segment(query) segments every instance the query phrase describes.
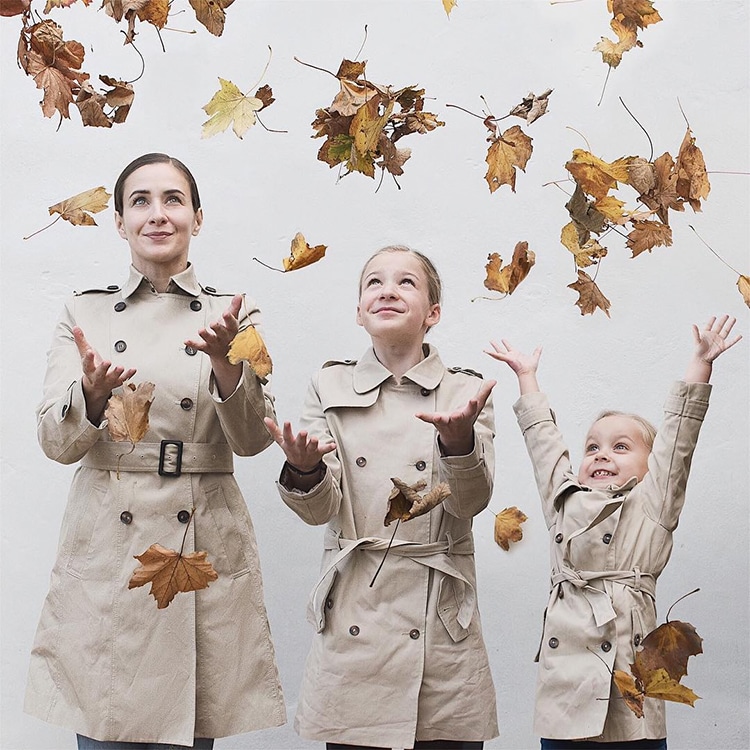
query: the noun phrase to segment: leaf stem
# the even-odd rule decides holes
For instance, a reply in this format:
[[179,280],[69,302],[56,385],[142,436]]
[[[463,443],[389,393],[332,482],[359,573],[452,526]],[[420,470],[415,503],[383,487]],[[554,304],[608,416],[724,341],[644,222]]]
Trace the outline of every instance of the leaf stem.
[[681,601],[687,597],[701,590],[699,587],[684,595],[676,600],[670,607],[665,618],[665,622],[669,622],[669,615],[674,606]]
[[[270,45],[268,45],[269,53],[269,57],[258,81],[252,86],[250,88],[245,96],[248,96],[252,90],[256,88],[260,84],[264,77],[270,64],[272,56],[272,49]],[[257,112],[256,115],[257,118]]]
[[369,588],[373,586],[378,575],[383,566],[387,555],[390,549],[394,539],[401,520],[402,519],[398,518],[395,525],[392,536],[391,537],[382,559],[369,585]]
[[601,105],[604,95],[610,74],[612,70],[612,66],[608,64],[608,69],[605,80],[599,100],[597,104],[597,107]]
[[338,77],[330,71],[326,69],[307,63],[299,59],[295,56],[292,58],[297,62],[307,67],[321,71],[327,73],[336,79]]
[[260,124],[267,132],[278,133],[288,133],[288,130],[280,130],[268,128],[262,121],[257,112],[255,112],[256,119]]
[[580,136],[584,141],[585,142],[589,152],[593,154],[593,152],[589,143],[585,136],[582,133],[571,126],[566,126],[566,129],[570,129],[571,130]]
[[359,49],[354,58],[355,61],[358,58],[362,51],[364,47],[367,40],[368,30],[368,26],[369,25],[365,24],[364,29],[364,37],[361,45]]
[[743,275],[721,257],[699,234],[692,225],[688,224],[689,228],[693,231],[701,242],[727,267],[739,276]]
[[650,147],[650,155],[648,161],[651,162],[653,161],[653,156],[654,152],[653,143],[648,133],[645,128],[638,120],[633,114],[624,102],[622,97],[618,97],[619,101],[626,110],[631,117],[642,130],[645,134],[648,140]]
[[58,216],[51,222],[47,225],[27,236],[22,238],[23,240],[27,240],[45,230],[55,224],[63,216],[59,213]]
[[473,112],[458,105],[454,105],[449,103],[447,103],[443,106],[451,108],[456,108],[479,119],[484,120],[484,117]]
[[195,507],[193,507],[190,512],[190,516],[186,525],[182,541],[179,552],[179,557],[182,557],[183,552],[187,534],[190,525],[195,511]]
[[281,269],[277,268],[276,268],[265,263],[256,257],[253,257],[253,260],[257,262],[263,266],[271,270],[283,273],[286,272]]

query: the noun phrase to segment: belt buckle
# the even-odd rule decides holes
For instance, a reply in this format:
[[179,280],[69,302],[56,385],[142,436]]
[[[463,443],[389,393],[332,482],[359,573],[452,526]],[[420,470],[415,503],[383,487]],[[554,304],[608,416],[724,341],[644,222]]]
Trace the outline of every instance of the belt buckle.
[[[181,475],[181,468],[183,448],[183,441],[179,440],[162,440],[160,444],[160,450],[158,472],[159,476],[178,477]],[[177,450],[175,458],[175,470],[165,469],[164,463],[167,455],[166,453],[168,446],[174,446]]]

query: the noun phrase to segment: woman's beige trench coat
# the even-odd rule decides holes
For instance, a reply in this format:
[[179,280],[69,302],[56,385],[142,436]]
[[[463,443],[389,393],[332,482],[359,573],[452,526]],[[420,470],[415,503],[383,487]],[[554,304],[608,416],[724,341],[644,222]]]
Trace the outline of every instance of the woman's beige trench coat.
[[[446,412],[464,406],[481,386],[476,372],[446,369],[432,346],[427,357],[404,375],[400,384],[369,350],[360,361],[328,362],[312,381],[299,426],[324,442],[334,439],[338,450],[326,455],[327,470],[322,481],[308,493],[286,490],[284,472],[278,487],[285,502],[308,524],[327,524],[321,578],[312,595],[308,614],[316,629],[305,673],[294,727],[303,737],[340,743],[410,748],[415,740],[443,739],[484,740],[497,736],[495,695],[477,607],[471,519],[489,503],[494,468],[492,407],[489,401],[476,423],[473,453],[458,457],[441,457],[434,427],[414,417],[416,412]],[[394,527],[384,527],[388,496],[393,486],[389,477],[399,477],[410,485],[424,479],[428,489],[440,481],[448,482],[452,495],[429,513],[399,524],[393,545],[373,586],[369,587]]]
[[648,462],[648,472],[640,483],[634,478],[623,485],[604,490],[581,487],[571,469],[567,449],[556,426],[545,395],[538,393],[524,395],[513,405],[534,467],[545,519],[550,532],[551,588],[540,649],[534,731],[542,737],[560,739],[589,739],[600,742],[622,742],[645,738],[658,739],[667,736],[663,701],[645,698],[644,717],[638,718],[627,708],[610,676],[614,668],[630,673],[636,650],[644,637],[656,627],[655,589],[657,579],[668,562],[672,548],[672,537],[682,509],[693,452],[707,407],[711,387],[707,384],[676,382],[664,405],[664,420],[658,432]]
[[[261,419],[274,415],[272,400],[248,368],[234,393],[222,402],[214,392],[209,357],[183,343],[222,315],[232,297],[199,285],[191,267],[174,277],[166,294],[158,294],[133,267],[126,285],[76,294],[66,306],[49,351],[43,401],[38,410],[38,436],[45,454],[63,464],[82,462],[74,476],[63,521],[58,552],[33,649],[25,709],[33,715],[98,740],[192,744],[194,737],[221,737],[285,723],[285,711],[264,604],[257,546],[248,510],[232,474],[232,453],[251,456],[263,450],[272,440]],[[98,428],[87,420],[81,384],[81,363],[71,331],[78,324],[95,350],[115,363],[138,369],[133,381],[155,383],[148,433],[131,454],[117,458],[128,451],[129,443],[112,443],[104,421]],[[127,584],[138,563],[134,558],[155,543],[179,551],[187,528],[184,551],[205,550],[219,577],[203,591],[177,594],[169,606],[160,610],[147,585],[129,590]],[[258,322],[258,310],[247,300],[240,325]],[[178,471],[178,441],[182,441],[181,466]]]

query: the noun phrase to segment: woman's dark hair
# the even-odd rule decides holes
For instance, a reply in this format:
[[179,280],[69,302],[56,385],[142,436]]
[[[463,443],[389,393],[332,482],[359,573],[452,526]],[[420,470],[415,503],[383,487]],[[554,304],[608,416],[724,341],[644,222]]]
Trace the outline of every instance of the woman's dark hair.
[[197,184],[190,170],[179,160],[166,154],[156,152],[142,155],[134,160],[123,169],[115,184],[114,191],[114,210],[122,216],[123,210],[123,201],[124,183],[130,175],[142,166],[160,163],[168,163],[183,173],[189,184],[191,201],[193,210],[197,212],[201,206]]

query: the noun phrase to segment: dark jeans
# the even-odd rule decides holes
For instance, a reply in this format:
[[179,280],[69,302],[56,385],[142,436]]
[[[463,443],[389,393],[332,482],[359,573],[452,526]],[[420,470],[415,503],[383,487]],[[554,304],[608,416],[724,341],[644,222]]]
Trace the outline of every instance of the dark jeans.
[[541,750],[585,750],[588,748],[596,748],[616,750],[622,749],[623,750],[667,750],[667,739],[645,739],[622,742],[605,742],[583,741],[549,739],[541,738]]
[[192,746],[177,745],[171,744],[106,741],[99,741],[81,735],[77,735],[77,743],[78,750],[185,750],[185,748],[193,748],[193,750],[212,750],[214,742],[214,740],[209,738],[196,738]]
[[[429,741],[416,741],[412,748],[415,750],[482,750],[485,743],[478,741],[431,740]],[[326,750],[392,750],[389,748],[383,748],[372,746],[353,745],[334,743],[326,743]]]

